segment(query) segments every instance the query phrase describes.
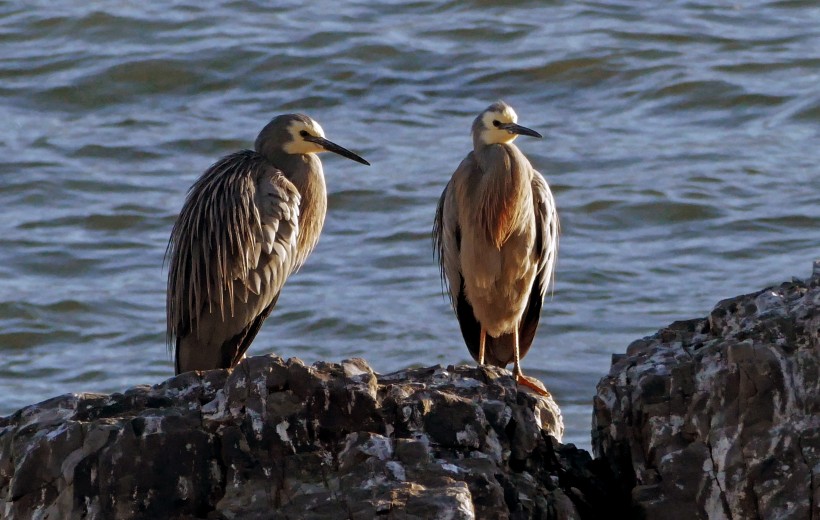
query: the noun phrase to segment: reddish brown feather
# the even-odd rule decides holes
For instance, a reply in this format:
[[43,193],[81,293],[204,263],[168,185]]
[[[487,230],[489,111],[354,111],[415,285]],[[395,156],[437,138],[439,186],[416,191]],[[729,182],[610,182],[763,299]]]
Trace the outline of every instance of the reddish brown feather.
[[499,250],[509,237],[516,224],[520,214],[521,208],[520,200],[523,194],[523,180],[520,174],[517,162],[510,159],[509,152],[505,149],[503,170],[508,171],[510,175],[492,175],[492,182],[487,188],[487,201],[481,212],[481,217],[490,242]]

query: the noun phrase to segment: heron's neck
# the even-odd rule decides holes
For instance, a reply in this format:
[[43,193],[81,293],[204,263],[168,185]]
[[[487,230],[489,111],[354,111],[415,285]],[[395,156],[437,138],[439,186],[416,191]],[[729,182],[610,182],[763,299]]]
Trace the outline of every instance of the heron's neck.
[[531,168],[527,160],[514,144],[506,143],[479,146],[475,148],[475,157],[482,174],[476,188],[479,192],[476,199],[480,201],[477,218],[487,232],[492,243],[499,248],[516,229],[524,225],[527,214],[526,210],[532,206],[531,196]]
[[327,207],[327,197],[325,180],[321,162],[316,154],[282,154],[274,158],[274,163],[293,184],[299,192],[301,197],[299,223],[299,233],[297,241],[297,248],[303,261],[316,245],[324,223]]

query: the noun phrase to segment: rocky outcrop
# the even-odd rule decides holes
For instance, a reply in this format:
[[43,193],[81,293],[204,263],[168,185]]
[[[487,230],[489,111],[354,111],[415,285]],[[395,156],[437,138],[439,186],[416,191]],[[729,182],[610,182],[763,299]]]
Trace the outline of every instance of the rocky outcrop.
[[794,281],[719,303],[708,317],[676,323],[630,345],[625,355],[615,356],[609,375],[600,381],[594,402],[593,447],[597,457],[558,442],[564,429],[556,402],[519,390],[509,372],[491,367],[428,367],[379,376],[361,359],[305,366],[300,360],[265,356],[246,359],[234,369],[182,374],[153,387],[141,386],[115,395],[64,395],[0,418],[0,517],[12,519],[114,518],[309,519],[433,518],[568,519],[580,518],[713,519],[791,518],[820,520],[820,263],[809,282]]
[[207,518],[425,519],[430,518],[598,518],[618,505],[607,493],[613,486],[598,474],[587,453],[558,443],[564,428],[555,402],[519,391],[509,372],[493,368],[435,367],[409,370],[377,376],[362,359],[306,366],[298,360],[264,356],[245,359],[236,369],[183,374],[154,387],[138,387],[113,395],[65,395],[24,409],[0,421],[0,516],[14,519]]
[[609,374],[598,384],[593,423],[593,450],[607,461],[625,491],[630,491],[638,509],[636,515],[652,519],[731,519],[774,518],[820,519],[820,265],[815,264],[814,276],[807,282],[795,281],[720,302],[707,318],[674,323],[656,334],[630,344],[625,355],[615,358]]

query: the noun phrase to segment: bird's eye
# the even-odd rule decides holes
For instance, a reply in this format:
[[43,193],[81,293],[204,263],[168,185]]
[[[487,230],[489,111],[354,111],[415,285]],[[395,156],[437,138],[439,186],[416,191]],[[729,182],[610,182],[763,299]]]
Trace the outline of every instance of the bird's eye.
[[492,124],[496,127],[499,127],[501,123],[497,120],[493,120]]
[[309,136],[309,133],[305,130],[303,130],[299,132],[299,133],[301,137],[305,138]]

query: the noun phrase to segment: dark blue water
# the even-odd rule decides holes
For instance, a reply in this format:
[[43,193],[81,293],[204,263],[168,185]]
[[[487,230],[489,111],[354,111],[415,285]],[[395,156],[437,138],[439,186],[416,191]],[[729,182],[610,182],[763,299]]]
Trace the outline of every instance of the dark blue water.
[[330,138],[364,155],[374,165],[368,169],[337,157],[324,157],[331,206],[322,239],[305,267],[288,282],[277,307],[251,349],[314,361],[363,356],[381,373],[419,365],[472,363],[441,288],[428,237],[438,195],[469,146],[470,121],[489,103],[501,97],[515,107],[522,123],[543,133],[546,139],[516,141],[553,187],[563,225],[554,297],[545,303],[540,331],[523,367],[544,381],[564,409],[568,441],[587,446],[594,383],[608,369],[610,354],[674,320],[705,315],[718,300],[809,273],[820,236],[820,90],[820,6],[813,2],[520,2],[515,8],[491,2],[293,2],[275,9],[264,3],[224,2],[206,8],[197,3],[7,3],[0,6],[0,242],[0,414],[64,392],[119,391],[136,384],[159,382],[173,373],[164,342],[165,244],[188,187],[218,156],[251,145],[258,131],[275,114],[301,110],[319,121]]

